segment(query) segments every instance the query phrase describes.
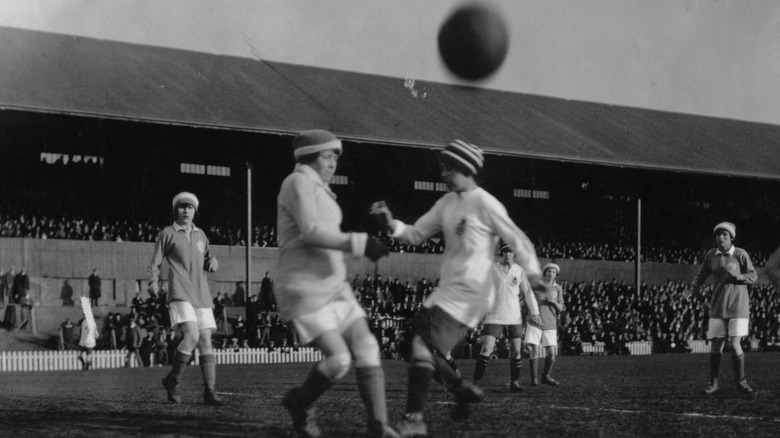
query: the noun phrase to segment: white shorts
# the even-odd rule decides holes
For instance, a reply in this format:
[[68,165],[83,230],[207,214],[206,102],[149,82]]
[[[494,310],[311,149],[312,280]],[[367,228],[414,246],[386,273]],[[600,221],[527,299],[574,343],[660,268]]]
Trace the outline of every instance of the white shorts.
[[537,345],[541,343],[543,347],[552,346],[558,346],[557,335],[557,330],[544,330],[527,324],[524,342],[530,344]]
[[318,310],[312,313],[301,316],[293,320],[292,323],[297,331],[301,344],[306,345],[327,331],[336,331],[341,332],[348,328],[356,319],[367,317],[365,312],[358,302],[352,297],[348,297],[341,295]]
[[194,308],[190,302],[176,300],[169,303],[169,312],[172,328],[184,322],[197,322],[198,329],[211,329],[213,330],[217,328],[212,309],[210,308]]
[[706,337],[707,339],[731,337],[743,337],[748,335],[749,318],[734,318],[728,319],[710,318]]

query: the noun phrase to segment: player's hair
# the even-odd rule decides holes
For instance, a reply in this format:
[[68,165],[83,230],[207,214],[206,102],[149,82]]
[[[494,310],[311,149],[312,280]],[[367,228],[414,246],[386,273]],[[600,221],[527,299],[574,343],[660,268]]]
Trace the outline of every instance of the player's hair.
[[[320,153],[326,151],[322,151],[313,153],[302,155],[295,160],[299,163],[309,165],[315,162],[320,155]],[[336,153],[339,157],[341,154],[341,150],[337,149],[332,149],[332,151]]]

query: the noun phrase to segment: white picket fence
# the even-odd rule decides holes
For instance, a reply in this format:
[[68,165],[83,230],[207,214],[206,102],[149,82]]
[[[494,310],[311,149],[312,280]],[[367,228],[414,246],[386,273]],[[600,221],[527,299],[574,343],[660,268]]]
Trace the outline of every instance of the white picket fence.
[[[0,352],[0,372],[58,371],[77,370],[81,369],[77,351],[22,351],[20,352]],[[307,363],[316,362],[322,359],[322,355],[319,350],[311,348],[301,348],[296,351],[291,349],[286,351],[276,350],[270,352],[264,348],[245,348],[237,351],[229,350],[215,350],[215,357],[217,364],[267,364],[290,363]],[[127,352],[123,350],[100,350],[92,352],[92,369],[99,369],[120,368],[124,367]],[[137,367],[138,360],[129,360],[129,367]],[[194,355],[195,364],[199,363],[197,349]]]

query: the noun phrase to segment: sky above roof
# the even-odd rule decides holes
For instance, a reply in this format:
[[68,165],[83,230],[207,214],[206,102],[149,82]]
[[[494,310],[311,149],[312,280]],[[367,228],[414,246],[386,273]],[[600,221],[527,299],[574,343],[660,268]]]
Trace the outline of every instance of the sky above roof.
[[[766,123],[780,125],[780,2],[773,0],[736,1],[632,0],[544,0],[493,0],[489,2],[503,14],[510,30],[510,53],[499,71],[487,80],[473,85],[529,94]],[[399,88],[407,80],[459,83],[443,67],[437,53],[436,36],[443,19],[462,1],[376,0],[329,0],[323,3],[306,0],[168,0],[164,2],[129,0],[103,2],[91,0],[5,0],[0,3],[0,26],[22,28],[173,48],[366,73],[399,78]]]

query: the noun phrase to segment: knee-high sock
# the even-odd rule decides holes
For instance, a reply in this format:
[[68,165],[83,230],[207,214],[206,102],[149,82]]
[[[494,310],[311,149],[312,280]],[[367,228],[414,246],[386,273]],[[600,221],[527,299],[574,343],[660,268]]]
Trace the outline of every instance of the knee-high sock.
[[387,423],[387,411],[385,391],[385,378],[383,370],[381,366],[370,366],[372,367],[356,368],[356,373],[358,388],[367,411],[369,422]]
[[459,385],[462,379],[449,364],[446,356],[434,349],[433,348],[432,354],[433,352],[435,370],[438,372],[443,381],[444,385],[448,388],[453,388]]
[[539,359],[537,358],[530,358],[529,361],[529,369],[532,383],[539,383],[539,375],[538,371],[539,367]]
[[177,350],[175,354],[172,363],[172,367],[169,376],[177,383],[181,382],[187,365],[190,359],[191,355],[187,353],[183,353]]
[[474,370],[473,379],[475,382],[481,380],[483,377],[490,359],[489,357],[481,354],[477,356]]
[[722,353],[718,352],[710,352],[710,383],[716,383],[718,382],[720,370]]
[[553,355],[549,355],[545,357],[544,373],[543,376],[546,377],[550,377],[551,375],[551,371],[554,365],[556,358],[557,357]]
[[518,356],[519,357],[512,357],[509,362],[510,366],[510,380],[515,381],[519,380],[521,371],[522,362],[522,358]]
[[408,394],[406,410],[407,413],[423,412],[426,404],[430,389],[433,371],[429,363],[421,362],[415,362],[408,367]]
[[325,391],[331,387],[334,380],[326,376],[320,371],[317,365],[315,365],[308,375],[302,386],[298,390],[294,402],[300,407],[306,408],[314,403]]
[[216,363],[214,354],[206,354],[199,356],[200,365],[203,377],[204,385],[207,390],[211,391],[215,390],[214,389],[216,378]]
[[735,380],[737,384],[742,381],[745,377],[744,362],[745,356],[744,352],[738,356],[732,354],[732,362]]

